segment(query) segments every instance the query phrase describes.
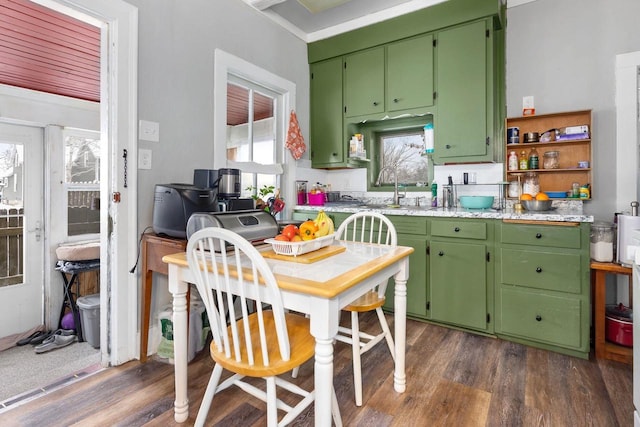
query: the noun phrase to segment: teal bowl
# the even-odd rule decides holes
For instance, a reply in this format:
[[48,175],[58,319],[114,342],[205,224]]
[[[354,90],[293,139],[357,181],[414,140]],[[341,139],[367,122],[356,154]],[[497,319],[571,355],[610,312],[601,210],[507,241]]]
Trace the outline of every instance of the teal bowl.
[[460,196],[459,201],[460,199],[460,204],[463,208],[470,209],[487,209],[492,207],[494,200],[494,196]]

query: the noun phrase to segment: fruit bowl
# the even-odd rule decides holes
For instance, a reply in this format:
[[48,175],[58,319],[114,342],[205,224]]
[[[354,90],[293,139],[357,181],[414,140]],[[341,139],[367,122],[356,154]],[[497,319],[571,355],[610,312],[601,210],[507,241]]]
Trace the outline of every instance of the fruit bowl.
[[335,238],[335,233],[314,239],[305,241],[294,242],[290,242],[272,239],[265,239],[264,242],[272,245],[273,251],[277,254],[292,256],[296,256],[317,250],[323,247],[331,245]]
[[546,211],[550,209],[552,204],[552,200],[522,200],[521,202],[525,209],[531,211]]

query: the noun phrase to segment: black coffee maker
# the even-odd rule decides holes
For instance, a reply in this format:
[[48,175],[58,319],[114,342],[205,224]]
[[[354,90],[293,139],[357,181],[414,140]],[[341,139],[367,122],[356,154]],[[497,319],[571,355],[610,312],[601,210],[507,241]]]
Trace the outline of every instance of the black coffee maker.
[[241,173],[239,169],[227,168],[217,170],[209,169],[198,169],[194,170],[194,186],[202,188],[212,188],[216,189],[219,206],[219,211],[233,211],[254,209],[254,200],[250,198],[240,198],[241,192]]

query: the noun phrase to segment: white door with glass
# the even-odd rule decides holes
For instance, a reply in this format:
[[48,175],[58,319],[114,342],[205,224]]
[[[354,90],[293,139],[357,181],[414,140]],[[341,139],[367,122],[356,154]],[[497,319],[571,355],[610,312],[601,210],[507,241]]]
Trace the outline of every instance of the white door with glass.
[[0,123],[0,338],[10,335],[26,331],[43,323],[44,292],[43,279],[43,235],[43,149],[44,133],[43,128],[10,124]]

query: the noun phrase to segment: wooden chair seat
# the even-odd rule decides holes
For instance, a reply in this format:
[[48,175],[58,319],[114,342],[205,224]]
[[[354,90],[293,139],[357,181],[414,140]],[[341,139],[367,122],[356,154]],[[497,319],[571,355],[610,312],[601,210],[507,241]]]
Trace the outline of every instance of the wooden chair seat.
[[[263,311],[266,336],[269,354],[268,359],[270,363],[267,367],[262,363],[263,357],[257,334],[252,335],[254,355],[256,361],[254,365],[249,365],[246,349],[241,352],[241,361],[226,357],[223,351],[219,351],[213,340],[210,346],[210,353],[213,360],[225,369],[245,376],[256,377],[264,377],[280,375],[304,363],[313,357],[315,349],[315,340],[309,332],[310,323],[308,319],[300,315],[285,313],[290,342],[291,356],[290,360],[283,360],[278,350],[273,314],[271,311]],[[248,316],[250,330],[257,330],[258,326],[257,313]],[[242,327],[242,320],[237,322],[240,340],[245,339]]]

